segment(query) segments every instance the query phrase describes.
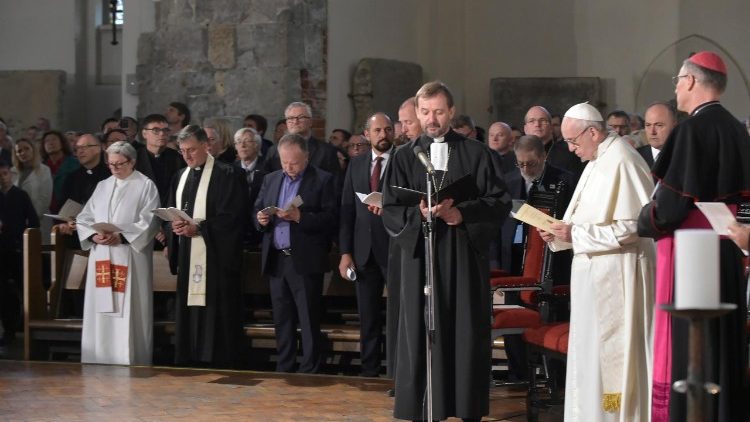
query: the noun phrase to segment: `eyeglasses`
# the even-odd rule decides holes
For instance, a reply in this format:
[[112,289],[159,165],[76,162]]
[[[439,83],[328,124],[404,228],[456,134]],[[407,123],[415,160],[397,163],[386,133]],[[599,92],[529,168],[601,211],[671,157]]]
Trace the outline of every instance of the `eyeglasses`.
[[299,115],[299,116],[286,117],[286,120],[287,122],[291,121],[298,122],[303,121],[307,119],[310,119],[311,117],[303,115]]
[[366,148],[370,146],[370,144],[368,143],[350,143],[346,146],[349,148],[355,149],[362,148]]
[[571,139],[564,139],[564,141],[577,147],[579,144],[577,143],[577,139],[585,133],[591,126],[587,126],[575,137]]
[[127,164],[131,162],[129,161],[122,161],[124,162],[114,163],[108,163],[108,166],[115,169],[119,169],[123,167]]
[[538,123],[539,124],[543,126],[546,125],[550,124],[550,120],[546,118],[541,118],[535,119],[537,118],[531,118],[524,123],[528,124],[533,125]]
[[243,145],[247,144],[251,145],[256,144],[258,143],[254,140],[252,139],[240,139],[242,140],[238,140],[234,141],[234,144],[237,145]]
[[150,131],[154,134],[157,135],[161,133],[164,134],[168,134],[172,131],[168,128],[144,128],[144,130],[149,131]]
[[101,145],[95,145],[91,144],[93,145],[80,145],[76,146],[76,150],[89,149],[87,148],[97,147],[101,147]]
[[680,79],[686,77],[693,76],[689,74],[685,74],[683,75],[678,75],[674,76],[671,78],[672,82],[675,86],[678,84]]
[[198,148],[186,148],[184,149],[179,149],[178,152],[182,155],[192,155],[198,151]]
[[531,161],[527,162],[517,162],[516,165],[519,169],[524,168],[532,167],[532,168],[537,166],[539,163],[539,161]]

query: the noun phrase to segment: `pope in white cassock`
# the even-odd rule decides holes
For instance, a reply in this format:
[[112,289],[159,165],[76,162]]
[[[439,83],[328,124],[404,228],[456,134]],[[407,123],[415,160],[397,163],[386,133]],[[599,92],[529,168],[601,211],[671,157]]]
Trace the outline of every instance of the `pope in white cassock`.
[[614,132],[608,132],[600,113],[590,104],[577,104],[567,111],[560,127],[570,150],[584,161],[589,160],[574,192],[562,223],[554,223],[550,232],[539,231],[553,251],[572,248],[574,255],[571,273],[571,309],[565,397],[565,421],[648,421],[650,417],[650,346],[654,293],[655,250],[653,240],[637,236],[637,221],[640,210],[649,201],[654,187],[648,166],[638,152]]
[[[158,228],[158,220],[153,217],[152,210],[159,207],[159,196],[155,184],[140,172],[134,170],[136,151],[128,142],[118,142],[107,148],[107,162],[113,175],[97,184],[92,196],[77,218],[77,229],[82,248],[90,250],[85,295],[81,354],[83,363],[130,364],[150,364],[152,360],[152,326],[153,322],[152,299],[152,254],[153,240]],[[108,223],[117,227],[93,227],[97,223]]]

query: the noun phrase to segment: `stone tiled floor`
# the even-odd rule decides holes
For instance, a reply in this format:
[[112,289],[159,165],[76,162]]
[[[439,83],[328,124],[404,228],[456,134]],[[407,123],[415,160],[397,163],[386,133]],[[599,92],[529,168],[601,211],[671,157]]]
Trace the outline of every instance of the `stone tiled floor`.
[[[0,420],[47,421],[175,421],[179,420],[202,421],[392,421],[393,400],[384,393],[392,385],[389,380],[322,375],[285,375],[272,373],[141,367],[128,367],[0,360]],[[525,391],[516,389],[493,388],[491,394],[491,414],[484,421],[524,421]],[[541,421],[562,421],[561,416],[545,413]]]

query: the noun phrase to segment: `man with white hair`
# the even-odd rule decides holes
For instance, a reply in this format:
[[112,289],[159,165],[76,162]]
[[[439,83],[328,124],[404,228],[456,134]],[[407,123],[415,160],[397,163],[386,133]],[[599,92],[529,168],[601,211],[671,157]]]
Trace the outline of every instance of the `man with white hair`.
[[571,272],[571,310],[566,382],[565,421],[647,421],[649,417],[649,343],[653,305],[652,285],[654,269],[654,246],[652,240],[639,238],[637,234],[637,220],[641,206],[649,201],[653,186],[648,167],[639,154],[614,132],[608,132],[601,114],[591,104],[576,104],[566,112],[560,128],[570,150],[583,160],[588,161],[562,221],[553,224],[549,232],[539,230],[553,252],[572,248],[574,255]]

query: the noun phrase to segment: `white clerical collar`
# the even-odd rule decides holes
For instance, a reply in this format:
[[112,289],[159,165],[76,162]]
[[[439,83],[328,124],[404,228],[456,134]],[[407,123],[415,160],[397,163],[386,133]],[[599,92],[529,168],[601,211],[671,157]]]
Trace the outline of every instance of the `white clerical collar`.
[[445,140],[445,136],[440,136],[442,137],[434,138],[433,137],[433,141],[437,143],[443,143]]
[[[449,156],[449,147],[447,143],[442,141],[443,138],[435,138],[435,142],[430,145],[430,160],[434,166],[435,170],[447,171],[447,168]],[[437,139],[441,139],[439,143]]]

